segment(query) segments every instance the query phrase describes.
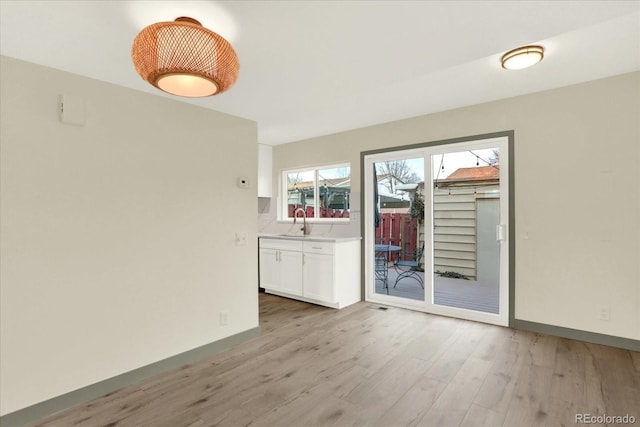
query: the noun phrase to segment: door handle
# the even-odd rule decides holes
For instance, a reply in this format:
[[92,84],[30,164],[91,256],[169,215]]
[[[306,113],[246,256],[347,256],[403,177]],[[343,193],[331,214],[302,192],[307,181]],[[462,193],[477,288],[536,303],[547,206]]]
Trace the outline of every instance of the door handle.
[[506,224],[499,224],[497,225],[496,226],[496,240],[499,241],[505,241],[506,239]]

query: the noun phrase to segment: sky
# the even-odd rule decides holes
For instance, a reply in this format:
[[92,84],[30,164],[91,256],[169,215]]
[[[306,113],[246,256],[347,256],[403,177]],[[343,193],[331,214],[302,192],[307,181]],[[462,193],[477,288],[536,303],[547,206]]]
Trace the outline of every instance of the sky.
[[[482,150],[472,150],[475,155],[468,151],[463,151],[444,154],[444,160],[441,165],[442,155],[433,155],[432,159],[434,166],[434,178],[443,179],[462,167],[488,166],[487,161],[493,156],[493,149],[484,149]],[[349,169],[345,167],[331,168],[319,170],[320,179],[329,179],[349,176]],[[424,163],[423,158],[411,158],[405,160],[409,167],[414,171],[421,181],[424,181]],[[314,171],[306,171],[299,173],[295,172],[291,175],[297,175],[299,182],[310,181],[314,180]],[[479,161],[476,155],[481,158]]]
[[[434,173],[434,178],[442,179],[447,177],[461,167],[470,167],[483,166],[487,166],[487,162],[483,161],[482,159],[487,161],[493,156],[493,149],[484,149],[482,150],[473,150],[474,155],[468,151],[464,151],[445,154],[442,164],[444,169],[441,168],[441,163],[442,155],[434,155],[432,160],[434,165],[433,171]],[[424,181],[424,166],[422,157],[413,159],[407,159],[406,162],[419,177]],[[476,155],[481,158],[477,159]]]

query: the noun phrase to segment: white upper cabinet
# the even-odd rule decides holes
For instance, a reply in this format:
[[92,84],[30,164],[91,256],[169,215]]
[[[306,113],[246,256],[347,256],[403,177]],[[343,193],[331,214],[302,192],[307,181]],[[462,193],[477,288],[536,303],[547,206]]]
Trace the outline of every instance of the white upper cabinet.
[[272,197],[272,146],[262,144],[258,144],[258,184],[257,189],[258,197]]

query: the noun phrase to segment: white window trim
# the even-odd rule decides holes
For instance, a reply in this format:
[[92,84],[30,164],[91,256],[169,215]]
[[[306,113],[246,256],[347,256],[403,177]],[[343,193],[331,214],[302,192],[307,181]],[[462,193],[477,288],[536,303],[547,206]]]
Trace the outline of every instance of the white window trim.
[[[291,173],[302,172],[308,172],[312,171],[314,175],[315,191],[318,188],[318,171],[324,169],[344,168],[345,167],[349,168],[349,178],[351,181],[351,164],[348,162],[341,163],[288,169],[281,169],[279,179],[280,183],[279,187],[280,199],[280,203],[278,203],[278,222],[283,223],[293,223],[294,219],[286,216],[288,213],[288,194],[287,175]],[[349,218],[327,218],[307,217],[307,222],[312,223],[349,223],[351,219],[351,200],[349,203]],[[314,207],[319,206],[319,190],[314,192]],[[316,213],[320,211],[318,209],[314,209]]]

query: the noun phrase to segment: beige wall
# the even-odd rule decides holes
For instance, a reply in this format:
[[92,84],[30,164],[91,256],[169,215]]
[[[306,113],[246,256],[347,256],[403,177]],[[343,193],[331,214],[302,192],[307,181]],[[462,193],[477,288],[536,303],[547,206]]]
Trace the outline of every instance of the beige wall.
[[[541,323],[640,340],[640,72],[615,77],[524,96],[428,115],[274,147],[274,184],[280,169],[351,161],[353,191],[360,193],[360,152],[370,150],[510,130],[515,130],[516,302],[516,318]],[[261,219],[261,229],[267,231],[274,229],[274,206],[265,206]],[[609,305],[611,312],[611,321],[598,320],[597,311],[600,304]],[[359,225],[333,227],[333,232],[359,233]]]
[[[241,190],[235,184],[240,175],[257,182],[257,123],[155,96],[3,57],[1,61],[1,339],[0,370],[2,414],[7,413],[258,326],[256,222],[257,189]],[[87,119],[84,128],[60,123],[56,105],[60,94],[71,94],[85,98]],[[234,241],[236,231],[247,231],[250,245],[236,248]],[[219,311],[229,311],[229,326],[219,326]]]

